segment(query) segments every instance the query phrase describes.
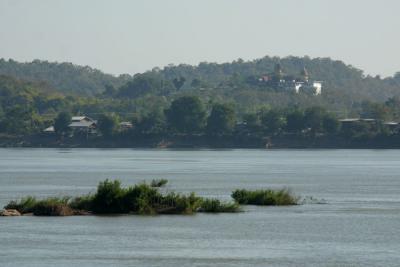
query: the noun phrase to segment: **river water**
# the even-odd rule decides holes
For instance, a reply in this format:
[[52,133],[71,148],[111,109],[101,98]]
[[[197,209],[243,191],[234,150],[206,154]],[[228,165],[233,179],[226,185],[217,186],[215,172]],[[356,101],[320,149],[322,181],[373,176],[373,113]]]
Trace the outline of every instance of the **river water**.
[[204,196],[229,200],[231,191],[237,188],[275,188],[288,187],[303,197],[311,196],[324,205],[309,201],[302,205],[290,207],[265,207],[245,206],[245,212],[234,214],[215,214],[144,216],[12,217],[0,217],[0,267],[69,266],[144,266],[180,267],[189,266],[400,266],[400,150],[150,150],[112,149],[0,149],[0,207],[10,200],[29,195],[41,197],[85,194],[94,191],[98,182],[107,178],[119,178],[125,186],[157,178],[169,179],[169,185],[163,190],[187,193],[192,191]]

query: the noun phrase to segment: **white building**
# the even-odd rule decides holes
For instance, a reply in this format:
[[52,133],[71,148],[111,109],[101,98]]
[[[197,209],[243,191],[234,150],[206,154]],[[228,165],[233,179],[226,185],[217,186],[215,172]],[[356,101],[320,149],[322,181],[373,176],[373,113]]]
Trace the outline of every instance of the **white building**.
[[312,82],[295,82],[294,85],[294,89],[296,93],[305,92],[305,93],[309,93],[315,95],[320,95],[322,92],[322,82],[318,81],[314,81]]

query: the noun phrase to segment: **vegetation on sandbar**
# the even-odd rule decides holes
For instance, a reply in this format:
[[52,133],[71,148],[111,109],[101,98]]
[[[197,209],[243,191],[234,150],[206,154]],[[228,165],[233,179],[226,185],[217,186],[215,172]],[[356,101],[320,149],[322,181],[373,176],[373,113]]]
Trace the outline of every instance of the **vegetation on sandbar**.
[[116,180],[112,181],[106,180],[99,183],[96,193],[73,198],[68,197],[58,198],[53,197],[41,200],[31,197],[24,198],[19,201],[12,201],[3,208],[8,209],[14,209],[23,214],[31,213],[40,216],[58,216],[93,214],[192,214],[198,212],[236,212],[240,211],[239,205],[235,203],[224,203],[214,199],[207,199],[200,197],[193,193],[187,195],[171,192],[167,194],[160,193],[158,189],[144,183],[125,188],[121,186],[120,181]]
[[274,206],[299,205],[299,198],[287,189],[271,190],[273,189],[257,190],[252,191],[244,189],[238,189],[232,192],[232,197],[234,201],[220,201],[219,199],[198,197],[195,193],[183,194],[172,192],[166,193],[162,193],[153,185],[161,186],[168,180],[153,180],[151,184],[143,183],[128,187],[122,187],[120,180],[107,180],[99,183],[95,193],[85,195],[73,198],[69,197],[51,197],[44,199],[40,199],[30,196],[23,198],[18,201],[11,201],[3,208],[6,210],[14,210],[22,214],[31,214],[39,216],[63,216],[97,214],[140,214],[144,215],[167,214],[193,214],[197,212],[212,213],[237,212],[241,211],[240,205],[253,205]]
[[286,189],[272,190],[273,189],[260,190],[256,190],[252,191],[243,189],[238,189],[233,192],[231,196],[237,203],[247,205],[253,205],[274,206],[297,205],[299,198],[294,195],[290,190]]

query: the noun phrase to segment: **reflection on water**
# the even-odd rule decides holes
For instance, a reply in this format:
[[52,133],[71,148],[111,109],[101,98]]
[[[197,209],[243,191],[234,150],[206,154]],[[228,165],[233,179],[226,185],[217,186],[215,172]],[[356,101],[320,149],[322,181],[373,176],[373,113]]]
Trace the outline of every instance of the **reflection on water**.
[[0,206],[12,199],[29,194],[39,196],[83,194],[94,190],[98,182],[107,178],[119,178],[126,185],[156,178],[165,178],[169,180],[167,191],[189,192],[194,191],[201,195],[230,200],[230,192],[236,188],[289,187],[296,193],[327,202],[322,205],[308,201],[303,205],[292,207],[245,207],[245,212],[237,214],[178,216],[101,216],[54,218],[38,217],[0,218],[0,266],[222,266],[399,266],[400,258],[400,150],[201,150],[193,151],[189,150],[73,149],[64,150],[48,149],[0,149]]

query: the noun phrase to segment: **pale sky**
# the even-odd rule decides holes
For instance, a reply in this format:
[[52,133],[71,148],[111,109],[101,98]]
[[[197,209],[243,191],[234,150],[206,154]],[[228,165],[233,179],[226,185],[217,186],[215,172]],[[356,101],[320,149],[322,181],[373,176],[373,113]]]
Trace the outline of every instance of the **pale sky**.
[[250,60],[267,56],[293,56],[329,57],[341,60],[365,71],[366,74],[388,76],[400,71],[400,0],[214,0],[33,0],[0,0],[0,58],[12,58],[19,61],[29,61],[36,59],[72,63],[91,66],[112,74],[143,72],[157,66],[162,67],[171,63],[197,64],[202,61],[215,62],[229,62],[239,58]]

